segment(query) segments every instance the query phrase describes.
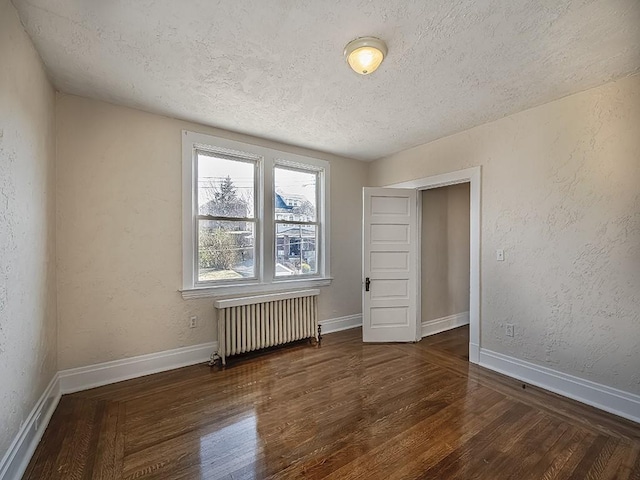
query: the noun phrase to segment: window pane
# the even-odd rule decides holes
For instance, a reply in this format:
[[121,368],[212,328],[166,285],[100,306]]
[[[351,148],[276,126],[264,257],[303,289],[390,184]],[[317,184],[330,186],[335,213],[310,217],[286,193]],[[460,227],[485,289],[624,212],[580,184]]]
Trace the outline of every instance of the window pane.
[[313,225],[276,224],[276,264],[275,273],[276,277],[295,275],[313,274],[317,273],[317,227]]
[[255,166],[253,162],[238,161],[220,157],[211,152],[198,152],[198,214],[203,215],[249,218],[254,218],[254,176]]
[[316,192],[318,175],[314,172],[295,170],[285,168],[277,167],[274,170],[275,188],[275,220],[289,220],[305,222],[312,222],[316,221],[316,202],[317,196]]
[[202,282],[218,280],[225,280],[255,277],[255,235],[253,222],[199,220],[198,276],[198,281]]

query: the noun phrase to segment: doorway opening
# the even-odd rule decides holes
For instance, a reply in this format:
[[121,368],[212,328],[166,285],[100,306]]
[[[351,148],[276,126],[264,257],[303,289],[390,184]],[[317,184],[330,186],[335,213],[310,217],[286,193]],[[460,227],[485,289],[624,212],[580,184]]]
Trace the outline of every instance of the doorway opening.
[[420,234],[420,285],[421,309],[418,313],[421,320],[421,337],[429,337],[428,343],[460,357],[468,360],[469,346],[470,260],[470,181],[452,185],[422,190],[418,193]]
[[[421,192],[442,187],[465,183],[469,184],[469,311],[469,350],[468,358],[471,363],[479,364],[481,319],[480,304],[480,221],[481,199],[481,167],[477,166],[466,169],[386,186],[390,188],[415,189]],[[416,234],[418,246],[422,244],[421,235],[423,230],[418,227]],[[422,312],[421,295],[418,295],[418,312]],[[422,275],[418,275],[418,280],[420,283]],[[421,292],[421,285],[418,291]]]

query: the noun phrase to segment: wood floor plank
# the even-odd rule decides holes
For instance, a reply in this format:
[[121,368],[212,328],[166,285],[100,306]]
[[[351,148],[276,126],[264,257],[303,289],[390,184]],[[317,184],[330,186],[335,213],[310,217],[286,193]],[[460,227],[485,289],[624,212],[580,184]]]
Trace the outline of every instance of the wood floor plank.
[[92,478],[98,480],[114,480],[122,477],[122,466],[124,447],[123,429],[125,420],[125,412],[123,402],[110,402],[105,410],[100,427],[101,434],[98,438],[98,443],[96,446],[96,456],[92,471]]
[[611,456],[606,464],[604,469],[598,477],[592,477],[595,478],[599,478],[605,480],[611,480],[617,478],[621,478],[619,472],[626,456],[630,448],[630,444],[624,440],[619,440]]
[[63,396],[24,475],[25,479],[171,480],[234,479],[439,479],[629,479],[640,480],[640,426],[542,390],[468,363],[468,327],[463,327],[410,344],[362,344],[359,329],[326,335],[320,348],[302,342],[285,348],[232,357],[226,370],[197,365]]
[[[413,455],[405,455],[410,451],[416,453],[426,451],[432,464],[435,463],[435,458],[442,458],[455,449],[460,442],[464,443],[469,438],[476,434],[508,407],[508,403],[505,399],[492,403],[484,403],[479,399],[469,409],[464,400],[460,400],[449,406],[434,418],[429,418],[380,444],[367,454],[357,458],[349,464],[334,472],[326,478],[336,479],[345,478],[356,479],[361,478],[365,479],[372,475],[379,478],[389,478],[387,471],[392,465],[394,470],[393,476],[397,473],[397,478],[410,478],[409,473],[402,470],[402,465],[395,466],[396,462],[405,465],[412,460]],[[412,472],[418,471],[412,468]]]
[[627,477],[631,480],[640,480],[640,445],[636,444],[630,449],[628,456],[624,459],[626,460],[622,466],[622,477],[627,478]]
[[506,478],[513,467],[511,463],[513,459],[522,453],[521,441],[524,436],[529,435],[542,420],[544,416],[538,411],[533,409],[516,421],[501,431],[499,436],[496,440],[478,448],[468,456],[464,469],[458,469],[458,473],[450,478],[480,479],[493,475],[499,478]]
[[427,469],[426,474],[434,478],[469,478],[470,474],[469,468],[472,461],[482,455],[483,449],[488,445],[499,440],[502,434],[505,424],[509,425],[513,427],[519,423],[524,415],[531,415],[532,411],[531,407],[523,404],[515,404],[486,426],[481,431],[462,442],[455,449],[433,466]]
[[571,475],[570,479],[575,480],[596,479],[601,478],[603,472],[617,445],[620,440],[600,435],[599,435],[584,456],[582,460],[576,467]]
[[[81,458],[74,456],[76,444],[80,450],[84,450],[83,446],[87,445],[87,430],[94,414],[93,405],[89,402],[82,399],[73,399],[75,404],[74,415],[70,420],[71,424],[68,437],[60,445],[58,452],[56,463],[57,467],[55,473],[51,475],[51,478],[64,478],[77,479],[82,478],[84,471],[83,465],[79,463]],[[73,437],[72,443],[68,440]]]
[[61,444],[65,439],[71,437],[66,433],[71,426],[72,418],[74,414],[74,407],[77,402],[68,396],[62,398],[59,403],[51,418],[50,425],[55,425],[55,428],[47,428],[44,433],[39,446],[33,456],[23,477],[29,479],[54,478],[54,473],[59,467],[57,460],[57,456],[53,454],[53,449]]
[[594,439],[595,435],[582,429],[578,429],[572,436],[567,443],[563,445],[563,448],[550,457],[552,461],[548,463],[544,471],[540,471],[541,475],[538,477],[544,480],[550,480],[558,478],[567,478],[567,476],[560,476],[561,472],[565,469],[565,465],[569,466],[568,474],[570,475],[576,458],[581,458],[585,448],[589,446]]
[[279,473],[282,478],[299,478],[305,476],[321,478],[323,474],[341,467],[355,459],[361,457],[390,438],[403,433],[413,425],[418,424],[427,419],[431,420],[430,427],[435,426],[442,415],[448,415],[452,417],[459,413],[459,407],[448,409],[449,403],[434,399],[436,394],[424,397],[419,401],[379,416],[377,420],[371,424],[367,422],[365,418],[361,419],[355,429],[342,429],[343,435],[334,435],[334,440],[328,439],[324,443],[318,442],[311,446],[310,453],[304,456],[298,455],[297,462]]

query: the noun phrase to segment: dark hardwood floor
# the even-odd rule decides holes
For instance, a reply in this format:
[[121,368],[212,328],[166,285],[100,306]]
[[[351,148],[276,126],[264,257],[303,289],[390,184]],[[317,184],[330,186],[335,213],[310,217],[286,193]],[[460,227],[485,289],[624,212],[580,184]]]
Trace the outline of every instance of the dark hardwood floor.
[[467,363],[468,329],[463,327],[410,344],[362,344],[360,329],[326,335],[320,348],[299,344],[262,354],[231,358],[226,371],[199,365],[148,376],[63,397],[25,474],[26,479],[257,479],[261,478],[402,479],[640,479],[640,426],[547,392]]

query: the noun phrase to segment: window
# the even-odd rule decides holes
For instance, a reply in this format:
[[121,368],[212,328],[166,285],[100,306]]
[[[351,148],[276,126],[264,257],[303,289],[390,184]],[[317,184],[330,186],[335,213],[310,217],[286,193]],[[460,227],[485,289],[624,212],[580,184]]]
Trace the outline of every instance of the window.
[[276,165],[274,169],[275,201],[276,263],[275,277],[295,275],[312,275],[318,273],[318,257],[316,247],[319,224],[317,220],[316,208],[318,201],[318,172]]
[[197,186],[195,190],[198,208],[196,213],[197,231],[197,283],[201,283],[248,278],[257,279],[255,241],[256,233],[255,200],[257,161],[235,157],[196,148],[194,152],[197,172]]
[[326,161],[196,133],[183,131],[183,297],[189,298],[238,293],[270,291],[329,284],[329,230],[328,211],[329,165]]

